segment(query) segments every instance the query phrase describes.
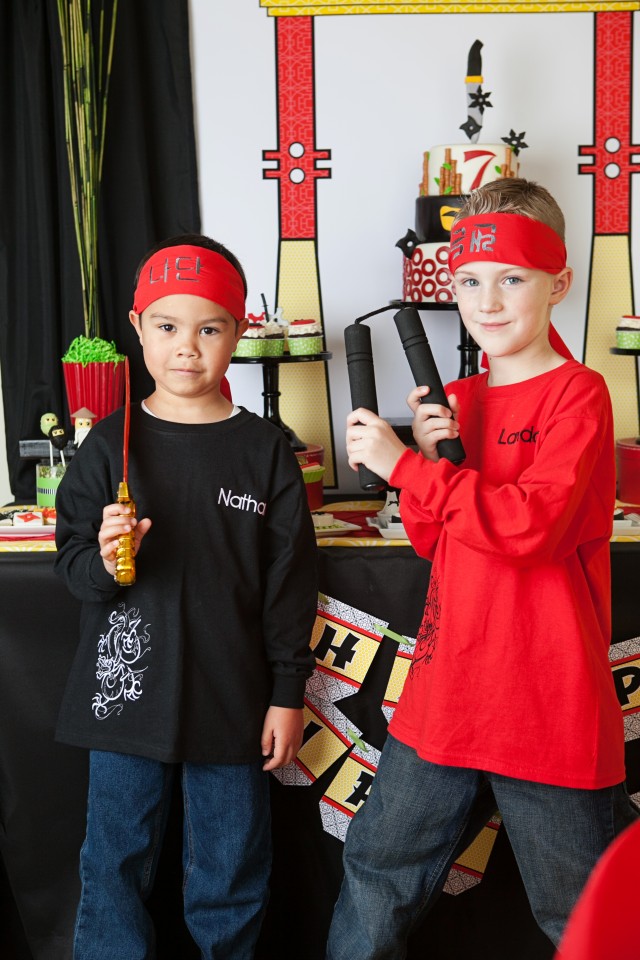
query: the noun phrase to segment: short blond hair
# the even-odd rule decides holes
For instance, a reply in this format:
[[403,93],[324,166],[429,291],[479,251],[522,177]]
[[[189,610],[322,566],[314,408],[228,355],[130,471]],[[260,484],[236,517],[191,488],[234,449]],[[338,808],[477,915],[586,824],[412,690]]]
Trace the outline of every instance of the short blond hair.
[[454,224],[464,217],[495,213],[514,213],[544,223],[556,232],[564,242],[565,236],[565,219],[560,207],[548,191],[537,183],[520,178],[506,178],[489,182],[468,194],[463,205],[455,217]]

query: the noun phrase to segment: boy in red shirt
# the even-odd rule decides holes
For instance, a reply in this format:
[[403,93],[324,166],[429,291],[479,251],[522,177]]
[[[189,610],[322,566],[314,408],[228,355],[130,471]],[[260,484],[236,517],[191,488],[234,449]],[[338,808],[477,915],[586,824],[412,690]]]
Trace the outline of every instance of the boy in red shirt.
[[[471,194],[452,228],[450,262],[461,317],[470,334],[489,357],[489,372],[453,383],[448,394],[451,408],[421,402],[429,388],[420,386],[409,395],[417,453],[403,446],[386,422],[363,408],[349,414],[346,447],[353,469],[363,463],[399,490],[403,523],[417,552],[432,562],[428,596],[411,669],[392,722],[370,796],[348,831],[344,854],[345,878],[329,934],[329,960],[387,960],[404,957],[408,932],[423,908],[437,896],[458,853],[477,793],[488,782],[493,790],[538,924],[557,945],[568,916],[597,859],[612,840],[638,816],[625,791],[623,724],[608,660],[610,637],[610,587],[609,548],[615,493],[612,412],[604,378],[572,359],[550,323],[551,310],[569,291],[573,273],[566,265],[563,215],[546,189],[516,178],[494,182]],[[437,442],[461,435],[467,458],[460,467],[438,456]]]

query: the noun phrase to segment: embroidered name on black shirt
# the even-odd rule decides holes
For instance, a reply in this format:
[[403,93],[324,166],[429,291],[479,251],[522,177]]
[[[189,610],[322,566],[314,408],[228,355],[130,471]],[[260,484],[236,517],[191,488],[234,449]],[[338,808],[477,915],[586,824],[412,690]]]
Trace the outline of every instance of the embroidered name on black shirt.
[[257,513],[264,516],[266,509],[266,503],[258,501],[249,494],[246,493],[242,495],[234,494],[230,489],[226,491],[222,488],[220,488],[218,504],[223,504],[234,509]]

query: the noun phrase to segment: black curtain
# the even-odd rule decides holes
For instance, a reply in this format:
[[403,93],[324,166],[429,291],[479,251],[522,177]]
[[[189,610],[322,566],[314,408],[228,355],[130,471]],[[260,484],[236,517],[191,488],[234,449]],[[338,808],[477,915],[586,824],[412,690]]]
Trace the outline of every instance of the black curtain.
[[[56,0],[4,0],[0,5],[0,197],[0,360],[10,482],[16,502],[35,502],[35,462],[19,459],[19,439],[38,439],[41,414],[55,410],[71,431],[60,360],[72,338],[84,332],[79,267],[73,223],[64,130],[61,54]],[[152,244],[171,235],[200,230],[189,42],[188,0],[119,0],[108,111],[101,202],[99,255],[102,335],[130,357],[133,399],[149,393],[152,385],[142,363],[139,345],[128,320],[136,265]]]

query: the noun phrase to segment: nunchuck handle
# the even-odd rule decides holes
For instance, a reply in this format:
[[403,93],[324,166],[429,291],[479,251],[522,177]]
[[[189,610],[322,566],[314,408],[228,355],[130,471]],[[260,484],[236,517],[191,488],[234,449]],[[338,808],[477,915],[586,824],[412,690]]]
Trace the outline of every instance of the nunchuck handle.
[[[363,407],[378,415],[378,408],[372,354],[371,333],[370,328],[363,324],[351,324],[344,329],[344,335],[348,375],[353,410]],[[380,491],[386,487],[386,482],[361,463],[358,468],[361,489],[369,491]]]
[[[451,409],[448,401],[417,309],[413,307],[405,307],[396,314],[394,318],[416,385],[430,387],[429,395],[422,398],[420,402],[441,404]],[[457,438],[441,440],[437,445],[438,454],[456,464],[463,462],[466,456],[461,440]]]

